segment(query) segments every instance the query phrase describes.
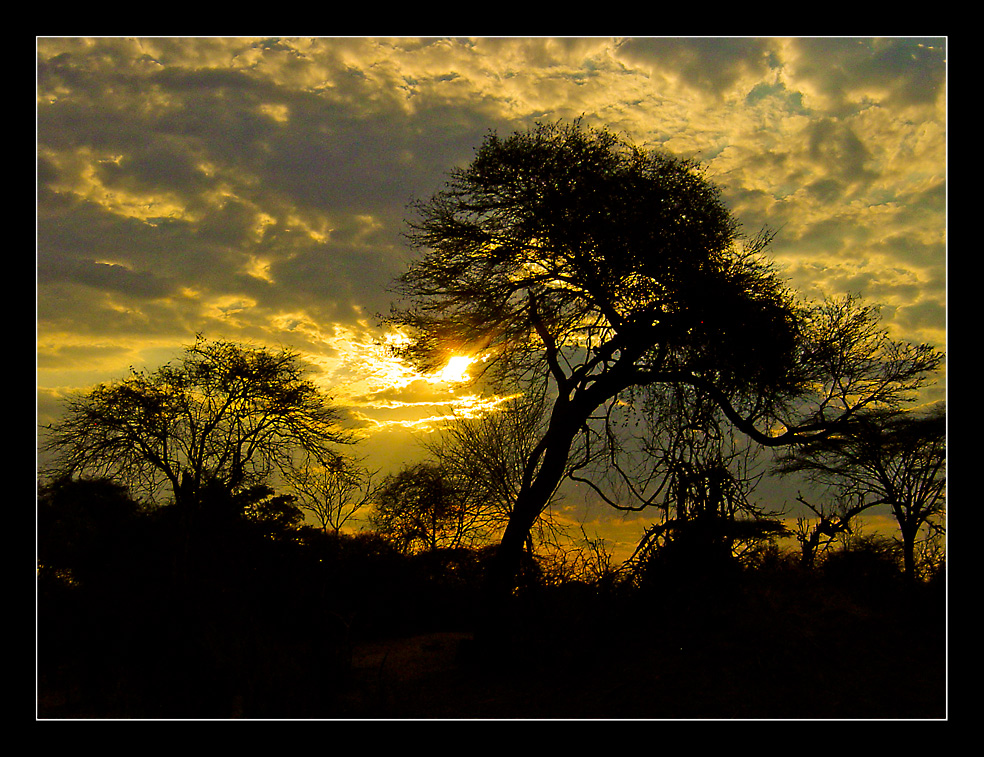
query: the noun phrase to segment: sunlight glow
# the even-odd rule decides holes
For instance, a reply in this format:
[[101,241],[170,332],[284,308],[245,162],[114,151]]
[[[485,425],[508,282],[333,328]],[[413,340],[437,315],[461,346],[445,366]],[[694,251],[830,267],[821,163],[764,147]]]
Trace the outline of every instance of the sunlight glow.
[[474,359],[466,356],[457,355],[450,358],[449,362],[444,369],[437,374],[437,380],[446,383],[461,383],[469,379],[468,372],[468,368],[474,361]]
[[497,411],[502,404],[521,395],[495,396],[491,397],[473,394],[446,403],[432,402],[407,402],[391,401],[380,403],[365,403],[363,407],[376,409],[425,408],[435,408],[438,412],[417,417],[385,419],[371,416],[362,412],[358,413],[359,417],[375,431],[397,427],[425,432],[437,431],[450,421],[475,418]]
[[309,316],[299,311],[281,314],[278,326],[304,336],[312,344],[321,344],[324,348],[302,351],[302,356],[318,372],[315,381],[362,424],[362,433],[399,428],[425,432],[437,429],[453,418],[475,418],[495,410],[510,397],[464,392],[463,388],[476,378],[467,372],[482,361],[481,356],[453,355],[441,369],[431,373],[421,373],[394,353],[394,349],[407,345],[410,337],[397,330],[375,335],[365,323],[363,333],[337,323],[331,332],[319,331]]

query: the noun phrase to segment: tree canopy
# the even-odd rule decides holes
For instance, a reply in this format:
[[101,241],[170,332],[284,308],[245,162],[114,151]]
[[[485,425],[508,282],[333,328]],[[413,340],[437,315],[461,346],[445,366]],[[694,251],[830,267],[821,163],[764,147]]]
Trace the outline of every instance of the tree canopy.
[[177,502],[195,499],[206,486],[220,486],[232,494],[265,483],[274,472],[287,472],[300,462],[331,465],[339,458],[334,445],[352,441],[340,425],[340,413],[306,376],[302,364],[290,350],[274,351],[200,337],[176,363],[166,365],[151,373],[133,370],[127,379],[100,385],[68,400],[66,417],[49,427],[44,449],[54,456],[50,472],[54,475],[112,479],[154,503],[168,497]]
[[457,488],[445,475],[439,465],[426,462],[408,466],[385,479],[379,489],[376,504],[369,518],[373,528],[390,540],[405,552],[457,547],[467,543],[475,527],[468,496]]
[[850,501],[855,503],[848,513],[855,515],[878,505],[886,505],[899,525],[905,574],[912,579],[916,570],[914,549],[918,533],[925,525],[942,531],[946,499],[946,420],[945,405],[941,403],[924,412],[912,410],[876,409],[859,415],[830,436],[790,449],[780,456],[777,468],[780,473],[805,472],[813,481],[832,490],[839,501]]
[[[414,305],[395,316],[394,323],[412,329],[416,338],[406,354],[425,365],[438,366],[451,353],[482,350],[504,377],[525,378],[546,366],[562,386],[586,383],[621,359],[621,366],[648,357],[636,370],[657,364],[706,365],[719,372],[730,366],[735,381],[782,373],[782,341],[792,350],[796,324],[789,293],[758,253],[767,241],[764,236],[739,249],[739,226],[722,202],[719,190],[705,179],[697,163],[633,147],[610,133],[575,126],[543,126],[505,140],[489,135],[470,167],[453,171],[446,189],[418,207],[420,219],[411,223],[410,241],[427,252],[400,278],[399,289]],[[763,332],[770,334],[769,350],[761,346]]]

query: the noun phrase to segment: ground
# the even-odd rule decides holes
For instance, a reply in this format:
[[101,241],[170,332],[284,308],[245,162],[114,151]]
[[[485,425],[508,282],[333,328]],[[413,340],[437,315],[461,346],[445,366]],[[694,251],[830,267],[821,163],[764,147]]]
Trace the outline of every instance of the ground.
[[934,719],[946,717],[945,660],[926,661],[913,673],[899,665],[894,645],[880,646],[876,640],[856,648],[857,659],[827,659],[819,648],[811,657],[806,647],[748,649],[744,655],[740,643],[710,648],[695,637],[692,645],[659,646],[631,640],[619,649],[573,650],[499,664],[469,659],[473,635],[459,632],[425,634],[358,645],[353,652],[353,682],[336,715],[343,718],[428,719],[799,719]]

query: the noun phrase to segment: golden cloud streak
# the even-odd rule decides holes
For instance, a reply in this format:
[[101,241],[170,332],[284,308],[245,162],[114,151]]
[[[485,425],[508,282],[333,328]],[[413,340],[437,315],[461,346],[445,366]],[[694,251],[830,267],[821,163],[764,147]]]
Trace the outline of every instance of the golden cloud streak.
[[412,418],[402,418],[389,420],[371,416],[361,410],[355,414],[370,427],[369,432],[391,429],[395,427],[414,430],[433,431],[450,421],[475,418],[497,410],[501,404],[520,395],[498,396],[487,396],[472,394],[446,402],[404,402],[396,400],[379,403],[367,402],[360,407],[384,410],[407,408],[420,408],[440,406],[447,408],[447,412],[430,414],[422,417]]

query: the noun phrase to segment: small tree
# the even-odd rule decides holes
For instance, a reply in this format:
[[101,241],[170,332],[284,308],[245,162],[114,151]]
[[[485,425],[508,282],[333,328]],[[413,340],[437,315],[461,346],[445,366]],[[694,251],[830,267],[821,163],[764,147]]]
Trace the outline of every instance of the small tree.
[[453,486],[439,466],[432,463],[417,463],[387,477],[380,486],[369,520],[371,528],[389,540],[405,553],[453,548],[465,545],[478,536],[468,505],[468,498]]
[[[474,418],[462,417],[454,418],[438,432],[422,440],[421,444],[446,477],[468,501],[467,507],[472,522],[490,535],[500,536],[509,519],[517,497],[522,489],[526,467],[537,443],[545,428],[546,399],[534,386],[525,394],[509,398],[492,412]],[[537,544],[557,538],[555,525],[546,511],[537,524],[537,533],[530,532],[525,548],[532,555]]]
[[795,535],[801,546],[801,564],[806,567],[814,567],[817,556],[833,544],[854,531],[856,518],[870,506],[862,499],[852,504],[842,499],[829,506],[823,503],[815,504],[808,500],[800,493],[796,499],[815,515],[816,519],[801,517],[797,518]]
[[39,487],[37,502],[37,558],[39,579],[45,580],[58,577],[71,581],[82,580],[126,568],[117,558],[127,543],[133,541],[133,530],[142,511],[140,504],[131,499],[125,487],[108,480],[73,480],[62,478]]
[[[654,508],[659,513],[655,523],[647,529],[629,563],[641,571],[671,561],[677,575],[674,580],[687,580],[687,573],[702,573],[713,579],[715,573],[729,572],[786,531],[775,512],[769,512],[755,501],[753,494],[764,472],[759,464],[760,446],[748,442],[725,420],[718,405],[692,386],[648,387],[645,392],[641,466],[646,466],[651,493],[639,503],[622,509]],[[611,467],[624,480],[641,479],[616,465]]]
[[804,472],[817,483],[833,490],[837,498],[857,502],[850,512],[852,516],[879,505],[888,505],[899,527],[905,576],[911,580],[916,576],[916,542],[921,529],[928,528],[942,531],[944,527],[946,492],[946,406],[941,402],[926,413],[893,409],[872,411],[859,415],[839,432],[792,449],[779,458],[777,469],[780,473]]
[[277,494],[273,489],[260,485],[238,493],[239,507],[246,521],[272,538],[277,538],[294,533],[303,525],[303,511],[296,503],[296,498],[291,495]]
[[302,510],[312,514],[317,520],[323,531],[337,533],[360,511],[370,503],[378,487],[373,482],[374,474],[354,460],[344,457],[325,465],[307,465],[294,469],[290,475],[290,486],[297,496],[297,506]]
[[308,378],[296,356],[288,350],[274,352],[223,341],[208,341],[200,337],[177,364],[168,364],[152,373],[134,371],[125,379],[100,386],[68,400],[66,418],[48,427],[44,451],[54,456],[49,471],[53,476],[78,476],[113,479],[137,495],[159,503],[168,498],[179,504],[195,502],[205,486],[218,486],[232,494],[267,482],[274,473],[287,473],[298,464],[299,456],[306,463],[332,467],[338,458],[334,445],[351,442],[351,437],[339,427],[340,413]]

